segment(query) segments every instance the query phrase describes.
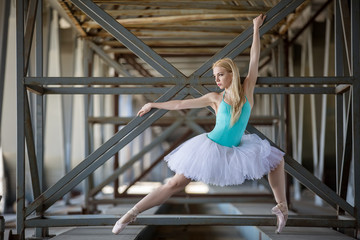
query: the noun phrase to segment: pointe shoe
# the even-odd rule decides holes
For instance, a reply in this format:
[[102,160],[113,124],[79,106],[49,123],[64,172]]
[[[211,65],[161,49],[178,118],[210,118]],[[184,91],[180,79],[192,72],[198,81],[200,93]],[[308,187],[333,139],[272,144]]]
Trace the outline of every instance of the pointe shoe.
[[282,231],[286,224],[288,217],[288,208],[286,202],[285,202],[277,204],[275,207],[272,208],[272,213],[276,215],[277,219],[277,228],[275,231],[275,233],[279,234]]
[[112,234],[113,233],[117,235],[118,234],[125,229],[126,226],[132,222],[134,222],[135,221],[138,214],[139,214],[139,210],[138,212],[137,208],[134,207],[128,211],[124,216],[127,214],[131,215],[131,218],[129,222],[123,223],[121,222],[121,218],[116,222],[112,230]]

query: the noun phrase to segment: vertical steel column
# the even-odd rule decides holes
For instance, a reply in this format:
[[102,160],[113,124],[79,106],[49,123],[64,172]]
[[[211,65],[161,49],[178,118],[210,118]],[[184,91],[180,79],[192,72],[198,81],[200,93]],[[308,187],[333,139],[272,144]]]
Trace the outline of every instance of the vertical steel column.
[[[314,172],[315,174],[318,164],[318,150],[317,133],[316,112],[315,100],[315,96],[316,95],[312,94],[310,96],[311,122],[313,150],[313,164]],[[308,51],[308,56],[309,72],[309,76],[312,77],[314,76],[313,52],[312,39],[312,32],[310,31],[307,37]],[[314,85],[309,85],[312,86]]]
[[24,5],[23,0],[16,0],[16,29],[17,53],[16,51],[17,59],[17,162],[16,177],[17,181],[16,196],[17,209],[16,216],[16,231],[20,239],[24,239],[24,235],[25,205],[25,103],[24,99],[25,95],[25,88],[23,84],[24,72]]
[[30,1],[26,2],[28,4],[27,8],[27,12],[25,30],[24,47],[25,67],[24,72],[27,73],[29,69],[30,57],[32,44],[34,28],[35,26],[36,12],[37,8],[38,0],[28,0]]
[[[294,94],[290,94],[289,99],[289,105],[288,110],[289,108],[288,115],[290,112],[290,121],[287,121],[288,125],[290,123],[291,127],[291,131],[292,153],[292,158],[298,160],[298,139],[297,134],[296,107],[296,99]],[[286,44],[288,53],[287,57],[288,61],[288,76],[290,77],[294,77],[294,62],[293,55],[294,49],[292,44],[289,44],[289,41],[287,40]],[[291,179],[289,175],[287,174],[285,175],[289,178],[287,178],[287,191],[286,195],[288,202],[289,205],[291,206],[290,186],[291,184],[289,180]],[[294,180],[293,186],[294,188],[294,195],[298,195],[295,197],[300,198],[300,187],[299,183],[295,178]],[[288,31],[288,39],[293,39],[292,38],[293,34],[290,28]],[[288,86],[292,87],[295,85],[290,85]]]
[[[43,130],[43,119],[44,115],[43,110],[44,110],[43,105],[43,95],[36,95],[36,137],[36,149],[37,161],[40,185],[40,191],[43,192],[44,183],[43,160],[44,149],[43,148],[44,144],[43,139],[44,135]],[[42,15],[43,13],[43,7],[42,0],[39,0],[36,19],[36,63],[35,76],[39,77],[43,77],[43,25],[42,27],[43,21]]]
[[[118,95],[114,95],[113,98],[114,105],[114,109],[113,113],[114,117],[119,117],[119,102],[120,96]],[[120,196],[119,189],[121,179],[120,178],[115,179],[113,183],[114,190],[113,195],[114,198],[116,198]],[[120,153],[118,152],[114,155],[113,168],[114,171],[119,168],[120,158]],[[114,127],[114,134],[115,134],[119,131],[119,127],[121,127],[117,124],[115,124]],[[115,54],[115,61],[118,62],[120,58],[120,56],[119,54]],[[114,72],[114,77],[118,77],[119,76],[119,72],[115,71]]]
[[[2,109],[3,97],[4,87],[5,77],[6,61],[7,51],[8,31],[8,27],[10,11],[10,0],[5,0],[0,3],[1,10],[0,17],[0,23],[2,24],[0,27],[0,132],[1,134],[1,129]],[[0,145],[1,143],[1,138],[0,140]]]
[[350,28],[350,10],[348,5],[348,1],[340,0],[338,0],[338,6],[341,16],[342,21],[341,21],[343,33],[342,35],[344,39],[344,42],[346,57],[348,65],[349,75],[351,72],[351,61],[352,61],[349,51],[351,43]]
[[[45,54],[44,56],[45,58],[43,63],[45,71],[46,76],[49,76],[49,64],[50,46],[51,35],[52,29],[52,25],[53,13],[52,9],[48,7],[48,8],[43,11],[47,13],[46,20],[46,30],[45,28],[46,41],[44,45],[45,45]],[[46,98],[47,98],[45,94],[45,105],[46,103]],[[44,130],[45,128],[45,123],[44,125]],[[44,105],[44,109],[46,109],[45,107]]]
[[[44,95],[36,95],[36,102],[35,115],[36,119],[35,123],[36,127],[35,133],[36,153],[38,170],[40,186],[40,193],[42,193],[45,185],[44,166],[44,104]],[[39,77],[43,77],[43,1],[39,0],[37,7],[36,23],[36,53],[35,51],[36,61],[35,76]],[[49,236],[48,232],[48,228],[35,228],[35,237],[40,238],[44,237]],[[43,211],[39,211],[37,214],[41,216],[43,215]]]
[[353,141],[352,150],[354,162],[354,177],[355,199],[354,199],[357,223],[357,228],[360,229],[360,146],[360,103],[359,98],[360,100],[360,48],[359,44],[360,38],[360,25],[359,27],[360,18],[359,14],[360,8],[360,4],[358,0],[351,0],[351,42],[352,74],[355,79],[353,86],[352,104],[353,118],[352,125],[353,123]]
[[[85,112],[84,116],[85,140],[85,157],[89,156],[92,150],[92,146],[91,141],[92,143],[91,130],[91,126],[89,125],[88,118],[92,113],[91,109],[92,107],[92,96],[88,94],[84,96],[84,104]],[[92,51],[89,47],[87,42],[85,40],[84,45],[84,76],[91,76],[92,74],[92,65],[91,67],[92,61]],[[91,173],[85,181],[84,196],[85,194],[85,209],[87,212],[91,211],[89,207],[89,193],[91,188],[92,190],[93,186],[92,182],[93,180],[93,176]]]
[[[292,155],[294,159],[297,159],[297,141],[296,120],[296,110],[295,106],[296,102],[295,96],[294,94],[290,94],[289,98],[290,106],[290,122],[291,126],[292,144]],[[294,51],[293,46],[288,44],[288,58],[289,74],[288,72],[289,77],[294,77],[294,70],[293,51]],[[291,39],[293,34],[292,33],[290,29],[288,31],[288,38]],[[291,88],[295,85],[290,85]]]
[[[323,93],[322,98],[321,120],[320,133],[320,137],[319,156],[318,169],[316,173],[315,173],[317,177],[321,180],[323,179],[324,165],[325,141],[326,125],[326,121],[327,99],[327,95]],[[328,76],[329,62],[330,41],[331,33],[331,22],[329,14],[329,10],[327,10],[326,25],[325,40],[324,59],[324,63],[323,76]],[[315,196],[315,203],[318,205],[322,205],[322,200],[319,196]],[[324,87],[328,87],[325,83]]]
[[[337,94],[335,97],[336,102],[336,106],[335,110],[336,118],[335,124],[336,132],[336,185],[337,193],[340,194],[340,186],[341,166],[341,162],[343,153],[344,137],[344,129],[343,112],[344,94]],[[335,76],[344,76],[343,49],[343,33],[341,19],[339,1],[335,0],[334,3],[334,38],[335,48]]]
[[[72,142],[72,134],[73,106],[73,96],[71,95],[62,95],[61,97],[61,101],[62,123],[63,133],[64,155],[64,169],[66,175],[71,169],[71,164]],[[70,204],[70,194],[66,194],[64,197],[64,200],[67,205]]]
[[[304,111],[304,95],[300,93],[299,98],[299,102],[298,119],[298,123],[297,144],[297,154],[296,159],[301,165],[302,163],[302,159],[303,137],[303,133]],[[305,75],[306,64],[306,58],[307,48],[308,46],[306,41],[305,40],[302,44],[301,57],[301,67],[300,74],[303,78],[306,74]],[[300,200],[301,198],[301,188],[300,184],[298,180],[294,179],[294,196],[295,200]],[[307,33],[309,35],[309,30],[306,30],[304,34],[306,38]]]

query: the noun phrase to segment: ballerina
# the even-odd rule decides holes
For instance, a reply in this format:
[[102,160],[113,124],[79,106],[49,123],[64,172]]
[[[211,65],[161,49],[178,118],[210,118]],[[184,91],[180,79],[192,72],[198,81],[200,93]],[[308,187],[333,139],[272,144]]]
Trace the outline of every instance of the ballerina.
[[220,93],[212,92],[195,99],[175,100],[166,102],[148,103],[141,108],[137,115],[142,116],[154,108],[170,110],[211,107],[216,111],[216,125],[211,132],[198,135],[185,142],[170,153],[164,159],[168,165],[176,174],[166,183],[147,195],[115,223],[112,232],[116,234],[120,233],[127,225],[135,220],[138,214],[150,208],[161,204],[174,194],[184,189],[192,180],[201,181],[208,184],[223,186],[242,184],[247,179],[259,179],[267,174],[277,205],[271,209],[277,218],[277,225],[276,232],[280,233],[286,224],[288,213],[285,190],[285,180],[283,152],[271,146],[267,140],[262,140],[255,134],[243,134],[247,125],[254,102],[253,94],[258,74],[258,70],[260,50],[260,40],[259,29],[266,16],[261,14],[253,20],[254,34],[250,54],[249,72],[242,85],[240,81],[239,70],[232,60],[228,58],[221,59],[214,63],[212,68],[216,83],[219,88],[225,90]]

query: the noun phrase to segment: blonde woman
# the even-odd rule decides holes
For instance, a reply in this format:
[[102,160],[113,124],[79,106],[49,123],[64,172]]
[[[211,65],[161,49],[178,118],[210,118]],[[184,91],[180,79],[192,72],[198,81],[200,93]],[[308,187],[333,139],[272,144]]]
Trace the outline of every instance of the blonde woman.
[[210,133],[201,134],[185,142],[164,158],[169,167],[177,174],[168,182],[147,195],[117,221],[112,230],[114,234],[120,233],[130,222],[134,221],[138,214],[150,208],[161,204],[174,194],[184,189],[191,180],[201,181],[209,184],[221,186],[237,185],[242,183],[247,179],[258,179],[267,174],[277,205],[271,210],[277,217],[277,233],[281,232],[286,223],[288,213],[285,192],[285,184],[283,152],[271,146],[268,141],[262,140],[255,134],[243,135],[250,116],[251,110],[254,104],[253,94],[258,74],[258,69],[260,49],[260,43],[259,28],[262,24],[266,16],[261,14],[253,20],[254,31],[250,57],[250,61],[248,75],[242,85],[240,81],[239,70],[231,59],[227,58],[219,60],[213,64],[213,73],[215,81],[219,88],[225,90],[220,93],[212,92],[198,98],[146,104],[139,110],[138,115],[142,116],[154,108],[170,110],[176,110],[194,108],[212,107],[216,113],[216,125]]

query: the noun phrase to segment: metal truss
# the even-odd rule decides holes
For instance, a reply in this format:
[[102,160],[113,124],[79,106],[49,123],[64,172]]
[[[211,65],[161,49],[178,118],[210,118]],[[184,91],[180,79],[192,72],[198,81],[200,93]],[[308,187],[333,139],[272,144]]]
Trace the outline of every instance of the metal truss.
[[[186,124],[192,131],[201,132],[205,130],[190,117],[197,113],[189,111],[185,118],[177,120],[141,152],[97,186],[93,186],[89,177],[97,169],[128,144],[137,136],[163,116],[167,111],[154,109],[142,117],[135,117],[100,147],[87,155],[84,160],[48,189],[43,189],[43,141],[44,95],[51,94],[163,94],[156,101],[160,102],[172,99],[182,99],[189,95],[197,97],[213,89],[210,70],[213,62],[224,57],[235,58],[252,44],[252,25],[245,30],[189,76],[185,75],[124,27],[96,4],[89,0],[70,0],[74,5],[164,77],[132,77],[96,45],[90,42],[88,46],[108,64],[125,76],[120,78],[86,77],[80,78],[43,77],[42,0],[29,0],[27,9],[24,5],[24,0],[17,0],[17,106],[17,222],[17,239],[24,239],[25,228],[33,227],[38,229],[36,233],[39,238],[45,233],[41,229],[50,227],[112,225],[116,220],[116,216],[93,215],[44,217],[46,210],[81,182],[87,180],[86,204],[102,204],[93,198],[105,185],[113,181],[148,151],[163,140],[181,124]],[[347,109],[346,128],[337,127],[337,191],[332,190],[295,160],[287,153],[285,157],[285,170],[302,184],[338,210],[338,216],[323,216],[289,217],[288,226],[309,226],[359,229],[360,225],[360,125],[360,89],[359,10],[359,1],[351,0],[351,6],[344,6],[344,1],[334,0],[335,20],[336,77],[286,77],[280,70],[277,77],[260,77],[257,85],[268,84],[274,87],[256,87],[256,93],[279,94],[336,94],[336,124],[343,126],[343,103],[346,99],[345,94],[350,92],[350,102]],[[140,216],[135,224],[156,225],[255,225],[260,226],[275,225],[275,217],[258,215],[246,216],[185,216],[181,217],[170,215],[160,216]],[[303,3],[303,0],[283,0],[268,11],[266,20],[260,30],[260,36],[266,33]],[[34,200],[25,207],[25,147],[27,148]],[[348,173],[352,158],[354,162],[354,173],[355,199],[353,207],[345,200],[348,182]],[[36,73],[32,76],[28,75],[29,58],[35,26],[36,44]],[[31,113],[28,98],[29,91],[36,94],[36,113]],[[348,57],[349,76],[344,76],[343,43]],[[247,131],[258,135],[263,138],[267,138],[252,125],[248,125]],[[106,85],[135,85],[137,87],[115,88]],[[35,114],[36,123],[34,132],[31,114]],[[282,122],[284,119],[282,109],[278,109]],[[284,69],[284,59],[278,70]],[[154,85],[166,85],[166,87],[151,87]],[[275,143],[269,140],[273,146],[278,147]],[[76,88],[71,85],[82,85]],[[344,216],[345,211],[350,217]],[[61,85],[56,87],[50,85]]]

